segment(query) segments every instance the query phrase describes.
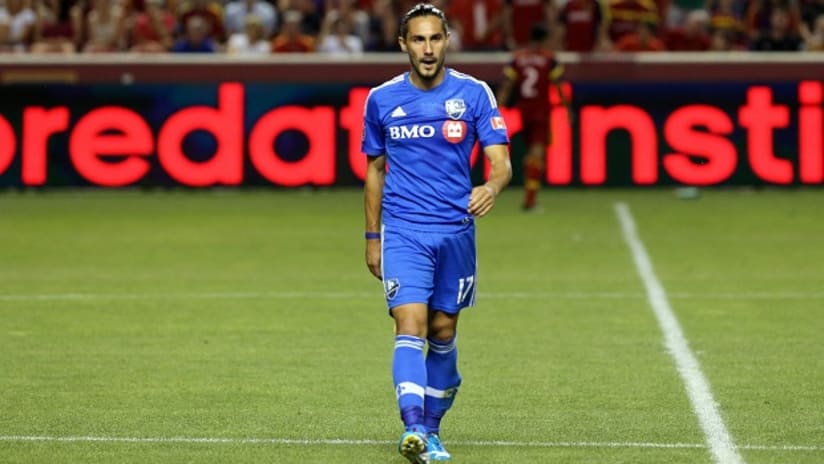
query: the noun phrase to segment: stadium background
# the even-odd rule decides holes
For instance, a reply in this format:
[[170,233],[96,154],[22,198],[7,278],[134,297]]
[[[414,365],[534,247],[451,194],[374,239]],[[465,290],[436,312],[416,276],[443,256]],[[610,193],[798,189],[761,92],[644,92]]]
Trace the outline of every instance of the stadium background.
[[[342,62],[308,57],[246,59],[218,56],[0,56],[0,339],[0,462],[67,462],[396,463],[397,414],[387,369],[392,331],[379,286],[363,266],[362,194],[357,180],[359,99],[369,86],[409,67],[402,54]],[[824,461],[824,346],[821,342],[824,235],[821,207],[822,62],[813,54],[562,55],[576,107],[568,141],[569,158],[549,152],[549,189],[541,195],[546,214],[522,214],[519,187],[508,188],[478,231],[483,278],[477,307],[463,321],[461,404],[448,416],[448,447],[461,463],[536,463],[819,464]],[[671,126],[685,107],[698,104],[715,131],[734,148],[734,172],[717,185],[793,184],[793,188],[701,188],[697,202],[673,196]],[[637,242],[642,241],[714,395],[694,400],[651,309],[662,294],[645,291],[649,278],[632,266],[638,257],[623,223],[637,217]],[[496,85],[505,53],[449,56],[449,64]],[[759,94],[781,108],[757,113],[758,136],[772,135],[771,145],[750,143],[740,112]],[[599,180],[597,160],[583,166],[581,136],[607,140],[605,177]],[[635,141],[621,128],[598,134],[603,109],[618,110],[619,122],[635,124]],[[185,188],[231,175],[241,162],[240,188]],[[716,402],[728,434],[705,426],[700,412]],[[207,170],[218,140],[227,140],[227,169]],[[707,139],[691,135],[678,148],[715,154]],[[319,145],[318,162],[300,171],[309,140]],[[217,133],[168,131],[210,121]],[[114,182],[127,189],[61,188]],[[272,136],[287,123],[312,131]],[[142,141],[118,139],[123,124]],[[753,170],[753,150],[771,155]],[[664,188],[636,188],[651,177]],[[516,134],[513,145],[517,166],[521,143]],[[124,144],[140,155],[118,155]],[[705,161],[695,156],[690,165],[703,169]],[[718,458],[725,450],[742,459]],[[346,188],[304,188],[329,184]]]

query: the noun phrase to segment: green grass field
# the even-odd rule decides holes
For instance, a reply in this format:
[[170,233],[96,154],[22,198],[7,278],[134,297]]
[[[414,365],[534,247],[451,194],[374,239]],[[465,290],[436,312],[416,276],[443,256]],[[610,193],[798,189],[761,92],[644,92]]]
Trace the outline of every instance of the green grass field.
[[[391,383],[392,322],[385,311],[380,284],[365,270],[360,191],[94,191],[0,192],[0,463],[403,463],[394,446],[401,429]],[[460,329],[460,367],[465,380],[454,409],[444,421],[443,439],[458,463],[718,463],[658,322],[622,230],[614,204],[626,202],[651,261],[742,462],[804,464],[824,461],[824,190],[707,190],[698,201],[678,200],[671,190],[543,191],[544,215],[525,215],[518,210],[520,190],[506,191],[492,215],[479,221],[479,304],[464,314]]]

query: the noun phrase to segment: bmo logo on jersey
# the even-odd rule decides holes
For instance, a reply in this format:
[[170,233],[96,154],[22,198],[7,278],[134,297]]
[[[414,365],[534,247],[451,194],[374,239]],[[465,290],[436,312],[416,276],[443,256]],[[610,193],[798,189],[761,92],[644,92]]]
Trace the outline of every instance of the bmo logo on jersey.
[[448,120],[443,124],[442,133],[445,139],[450,142],[456,144],[462,142],[465,138],[467,134],[467,126],[464,121],[454,120]]
[[435,127],[428,125],[421,125],[416,124],[409,126],[405,125],[395,126],[389,126],[389,132],[390,138],[394,140],[403,139],[430,138],[434,137],[435,133]]

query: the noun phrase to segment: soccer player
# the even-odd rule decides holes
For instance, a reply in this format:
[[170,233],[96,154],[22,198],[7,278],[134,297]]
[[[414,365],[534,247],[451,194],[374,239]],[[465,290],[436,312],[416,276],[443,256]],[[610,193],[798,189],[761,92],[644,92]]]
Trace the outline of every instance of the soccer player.
[[516,94],[516,105],[520,111],[522,119],[522,133],[528,148],[523,160],[525,184],[525,191],[522,208],[527,211],[535,210],[537,206],[537,196],[545,166],[546,149],[551,140],[551,134],[549,128],[550,113],[549,90],[551,83],[558,88],[562,103],[569,111],[569,103],[560,88],[563,74],[563,66],[556,61],[550,47],[550,38],[546,27],[539,22],[532,27],[529,46],[514,52],[512,61],[504,67],[504,80],[498,89],[497,98],[500,105],[505,105]]
[[[507,132],[491,89],[483,82],[443,65],[450,37],[444,12],[423,2],[410,9],[402,18],[398,43],[410,60],[410,70],[372,89],[366,101],[362,150],[368,157],[365,185],[366,264],[373,275],[382,280],[388,309],[395,322],[395,340],[392,371],[397,400],[405,430],[399,439],[398,451],[412,463],[450,461],[450,455],[441,444],[439,433],[441,419],[450,408],[461,381],[457,366],[456,329],[461,310],[474,304],[476,284],[475,220],[492,211],[497,197],[511,178]],[[487,183],[473,187],[470,175],[470,154],[477,140],[492,165]]]

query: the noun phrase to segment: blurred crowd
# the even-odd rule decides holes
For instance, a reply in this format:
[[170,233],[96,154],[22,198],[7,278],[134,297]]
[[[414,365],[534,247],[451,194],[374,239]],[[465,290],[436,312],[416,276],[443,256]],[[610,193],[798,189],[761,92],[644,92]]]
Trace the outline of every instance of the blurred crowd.
[[[416,2],[409,0],[0,0],[0,53],[94,53],[98,52],[266,54],[304,52],[344,55],[397,51],[398,18]],[[548,24],[556,50],[577,52],[668,51],[820,51],[824,50],[824,0],[435,0],[431,2],[446,11],[450,21],[452,51],[506,51],[525,45],[531,24],[538,21]]]

